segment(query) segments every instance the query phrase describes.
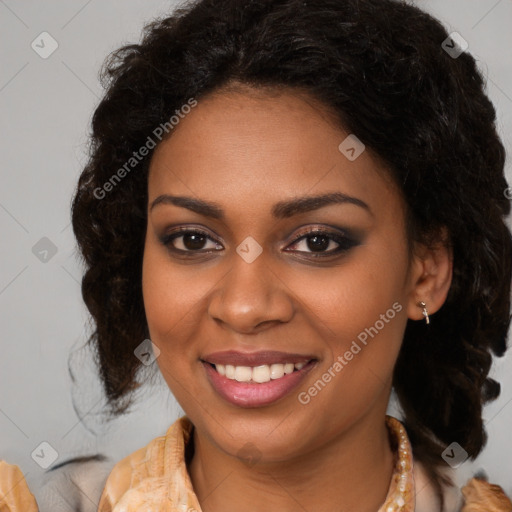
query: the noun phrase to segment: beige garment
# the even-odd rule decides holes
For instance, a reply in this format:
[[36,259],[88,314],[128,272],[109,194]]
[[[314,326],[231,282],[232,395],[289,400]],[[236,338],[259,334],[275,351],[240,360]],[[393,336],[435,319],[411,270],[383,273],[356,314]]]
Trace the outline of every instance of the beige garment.
[[28,487],[23,474],[18,466],[8,464],[4,461],[0,460],[0,512],[38,512],[38,508],[34,497]]
[[190,438],[191,424],[186,416],[177,420],[168,430],[165,436],[161,436],[153,440],[145,447],[141,448],[122,460],[115,466],[107,480],[97,512],[201,512],[200,506],[192,486],[186,467],[184,449]]

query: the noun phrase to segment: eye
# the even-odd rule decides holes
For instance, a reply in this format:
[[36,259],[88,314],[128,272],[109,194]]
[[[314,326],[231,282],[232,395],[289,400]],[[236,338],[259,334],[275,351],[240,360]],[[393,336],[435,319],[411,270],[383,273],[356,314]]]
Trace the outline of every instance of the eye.
[[302,252],[309,253],[316,257],[330,256],[348,251],[351,248],[358,244],[359,242],[350,237],[341,233],[328,231],[319,229],[312,229],[300,235],[292,242],[291,246],[303,247],[296,252]]
[[[214,250],[219,250],[218,247],[223,248],[213,240],[206,232],[196,229],[192,229],[181,229],[173,233],[168,234],[162,237],[161,241],[163,245],[167,246],[169,250],[177,252],[198,252]],[[209,240],[213,244],[209,246],[206,245]]]
[[[308,231],[297,236],[289,247],[297,246],[300,249],[294,249],[293,252],[309,254],[314,257],[328,257],[346,252],[353,247],[359,244],[359,242],[345,233],[328,231],[316,228]],[[206,232],[198,229],[186,228],[180,228],[177,231],[167,234],[160,238],[162,244],[171,251],[178,254],[208,253],[214,251],[218,251],[223,249],[222,245],[213,240]]]

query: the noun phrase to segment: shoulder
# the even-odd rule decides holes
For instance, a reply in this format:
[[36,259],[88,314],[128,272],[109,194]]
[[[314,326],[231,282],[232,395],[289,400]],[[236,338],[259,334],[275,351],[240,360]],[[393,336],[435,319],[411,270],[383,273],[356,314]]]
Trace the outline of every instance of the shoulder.
[[473,478],[462,488],[462,492],[465,499],[465,505],[461,512],[508,512],[512,511],[512,502],[499,485],[493,484],[481,479]]
[[9,464],[0,459],[0,510],[3,512],[37,512],[38,508],[34,497],[29,489],[23,474],[18,466]]
[[115,504],[119,502],[123,495],[146,478],[154,476],[161,476],[163,469],[163,461],[164,449],[167,435],[155,438],[146,445],[127,456],[117,463],[114,466],[108,477],[101,496],[98,511],[101,512],[110,512]]

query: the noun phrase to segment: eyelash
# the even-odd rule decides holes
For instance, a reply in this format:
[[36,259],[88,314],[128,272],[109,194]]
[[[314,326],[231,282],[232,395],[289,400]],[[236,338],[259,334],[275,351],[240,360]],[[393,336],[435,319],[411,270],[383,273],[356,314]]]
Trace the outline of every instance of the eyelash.
[[[322,258],[345,253],[353,247],[359,244],[357,241],[345,235],[316,228],[313,228],[299,235],[292,241],[290,245],[294,245],[300,240],[315,236],[325,237],[337,243],[339,247],[333,250],[318,253],[303,251],[296,251],[310,255],[314,258]],[[201,253],[215,251],[215,249],[200,250],[183,250],[172,247],[172,242],[176,239],[188,234],[196,234],[205,237],[217,244],[205,231],[193,228],[183,228],[160,238],[161,243],[171,251],[189,257],[188,254]]]

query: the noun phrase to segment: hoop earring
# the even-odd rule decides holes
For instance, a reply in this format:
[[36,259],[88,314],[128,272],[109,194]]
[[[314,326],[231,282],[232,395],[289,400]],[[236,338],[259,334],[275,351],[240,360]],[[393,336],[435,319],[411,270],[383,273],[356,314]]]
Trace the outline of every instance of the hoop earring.
[[422,313],[425,318],[425,319],[427,326],[430,322],[428,312],[426,307],[426,303],[424,301],[420,301],[418,304],[419,307],[423,308],[423,309]]

